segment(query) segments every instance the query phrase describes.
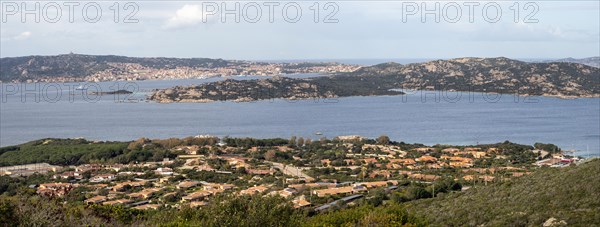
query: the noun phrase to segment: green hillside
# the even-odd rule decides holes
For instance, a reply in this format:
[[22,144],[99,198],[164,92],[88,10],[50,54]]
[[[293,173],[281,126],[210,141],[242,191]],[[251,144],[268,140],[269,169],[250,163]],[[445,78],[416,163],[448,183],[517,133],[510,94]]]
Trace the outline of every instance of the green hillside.
[[512,180],[508,182],[474,188],[462,192],[447,195],[433,199],[419,200],[410,203],[409,209],[425,217],[435,226],[474,226],[478,225],[491,226],[540,226],[552,217],[558,220],[554,223],[562,221],[570,226],[600,226],[600,160],[596,159],[580,165],[564,168],[543,168],[531,175]]

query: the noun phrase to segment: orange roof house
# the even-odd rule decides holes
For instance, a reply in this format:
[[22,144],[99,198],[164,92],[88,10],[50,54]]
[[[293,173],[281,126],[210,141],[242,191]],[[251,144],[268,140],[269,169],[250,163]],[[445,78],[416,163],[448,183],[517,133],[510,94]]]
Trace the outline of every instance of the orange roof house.
[[95,196],[90,198],[86,200],[85,199],[85,203],[90,204],[96,204],[106,201],[107,197],[105,196]]
[[150,197],[156,192],[160,191],[160,189],[158,188],[147,188],[149,189],[145,189],[139,192],[129,194],[129,197],[132,198],[141,199],[145,199]]
[[176,186],[179,189],[185,189],[194,187],[200,184],[200,182],[196,181],[184,181],[180,183]]
[[240,191],[240,194],[245,195],[252,195],[258,193],[262,193],[269,189],[265,186],[261,185],[257,186],[251,187],[250,188]]
[[182,196],[182,201],[197,201],[209,196],[212,195],[212,192],[204,190],[199,190],[201,191],[197,191],[183,197]]
[[420,157],[416,159],[414,159],[418,162],[436,162],[437,160],[438,159],[432,156],[426,155],[421,157]]
[[389,162],[392,163],[399,163],[403,165],[412,165],[416,164],[415,160],[414,159],[406,158],[404,159],[390,159]]

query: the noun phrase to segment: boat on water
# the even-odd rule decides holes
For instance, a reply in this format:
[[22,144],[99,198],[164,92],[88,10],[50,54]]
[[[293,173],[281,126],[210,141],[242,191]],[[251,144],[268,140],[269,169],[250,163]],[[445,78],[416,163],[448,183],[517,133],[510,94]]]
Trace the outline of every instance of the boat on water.
[[323,133],[321,132],[316,132],[315,135],[323,135]]
[[78,87],[74,89],[76,90],[87,90],[87,88],[83,86],[78,86]]

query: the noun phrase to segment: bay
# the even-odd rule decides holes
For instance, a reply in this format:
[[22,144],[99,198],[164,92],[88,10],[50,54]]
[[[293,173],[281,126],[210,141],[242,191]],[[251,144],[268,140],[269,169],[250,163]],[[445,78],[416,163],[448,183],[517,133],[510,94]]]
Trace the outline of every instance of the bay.
[[[490,94],[463,92],[425,91],[407,91],[405,96],[348,97],[332,99],[290,100],[267,100],[243,103],[224,101],[208,103],[179,103],[161,104],[147,101],[143,98],[153,89],[183,85],[198,84],[224,79],[220,78],[197,79],[153,81],[82,83],[1,84],[0,121],[0,147],[12,145],[43,138],[73,138],[82,137],[93,140],[106,140],[127,141],[141,137],[156,138],[182,137],[209,134],[219,136],[267,138],[298,136],[316,139],[323,136],[329,138],[341,135],[361,135],[373,138],[385,134],[395,140],[410,143],[466,145],[509,141],[531,145],[536,142],[553,143],[565,149],[575,149],[577,155],[588,157],[600,155],[600,98],[587,98],[568,100],[551,97],[526,97],[509,94]],[[131,96],[126,94],[97,96],[86,94],[91,91],[115,91],[120,89],[135,91]],[[293,77],[311,77],[317,74],[300,74]],[[79,85],[87,87],[87,91],[75,90]],[[247,76],[234,79],[253,79],[258,77]]]

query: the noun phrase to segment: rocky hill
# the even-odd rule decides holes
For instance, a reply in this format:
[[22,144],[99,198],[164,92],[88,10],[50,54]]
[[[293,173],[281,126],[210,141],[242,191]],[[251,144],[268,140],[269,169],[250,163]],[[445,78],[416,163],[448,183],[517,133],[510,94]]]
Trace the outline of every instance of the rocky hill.
[[362,68],[352,73],[341,75],[357,77],[364,81],[371,81],[389,88],[397,88],[427,90],[433,89],[440,90],[509,93],[525,95],[534,95],[568,97],[598,97],[600,93],[600,69],[581,64],[560,62],[550,63],[530,63],[504,58],[459,58],[448,60],[439,60],[422,63],[404,65],[394,64],[385,64]]

